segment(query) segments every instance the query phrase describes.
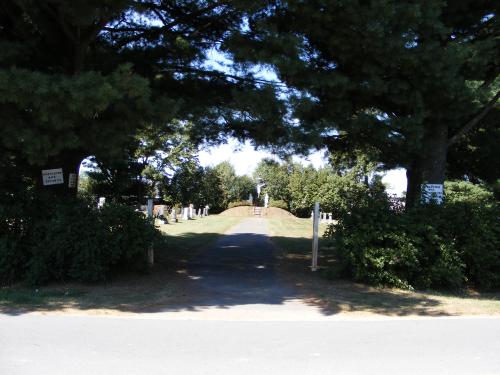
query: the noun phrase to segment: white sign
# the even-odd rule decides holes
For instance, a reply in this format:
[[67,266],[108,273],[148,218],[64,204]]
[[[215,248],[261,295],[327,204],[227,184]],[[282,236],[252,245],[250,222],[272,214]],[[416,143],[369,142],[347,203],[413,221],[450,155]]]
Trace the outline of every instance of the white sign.
[[424,203],[429,203],[432,201],[438,204],[442,204],[444,199],[444,189],[443,184],[422,184],[421,187],[422,195],[422,199]]
[[71,188],[76,188],[77,186],[77,175],[75,173],[71,173],[69,174],[68,183],[68,187]]
[[43,185],[46,186],[51,185],[62,184],[64,183],[63,172],[62,168],[57,168],[59,169],[42,170],[42,175]]

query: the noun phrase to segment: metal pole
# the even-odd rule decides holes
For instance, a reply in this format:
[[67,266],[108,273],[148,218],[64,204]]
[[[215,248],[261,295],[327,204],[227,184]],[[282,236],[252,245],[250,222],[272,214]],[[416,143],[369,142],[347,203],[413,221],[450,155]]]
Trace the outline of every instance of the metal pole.
[[319,208],[320,210],[319,202],[316,202],[314,206],[313,227],[313,233],[312,254],[312,271],[316,271],[317,270],[318,262],[318,240],[319,218]]

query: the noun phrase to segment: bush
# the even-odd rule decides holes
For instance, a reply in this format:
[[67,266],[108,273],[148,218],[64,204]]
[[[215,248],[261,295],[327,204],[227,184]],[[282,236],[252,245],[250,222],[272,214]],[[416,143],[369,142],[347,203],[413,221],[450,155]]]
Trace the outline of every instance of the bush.
[[329,273],[375,284],[411,288],[443,288],[454,289],[470,286],[489,289],[500,287],[500,230],[498,226],[499,207],[496,202],[486,199],[483,193],[471,196],[470,191],[480,192],[472,187],[457,189],[456,184],[452,184],[452,193],[447,194],[447,203],[442,206],[431,205],[421,206],[406,212],[392,208],[390,204],[382,199],[371,199],[351,208],[350,212],[342,214],[337,224],[332,224],[324,235],[333,241],[337,264]]
[[244,200],[240,201],[230,202],[228,205],[228,209],[231,208],[243,206],[251,206],[253,205],[248,202],[250,201]]
[[[80,199],[71,199],[52,204],[39,200],[30,201],[30,209],[22,213],[25,218],[21,226],[10,226],[9,230],[0,238],[0,283],[7,284],[16,281],[24,281],[32,285],[38,285],[51,281],[72,280],[92,282],[106,280],[114,274],[125,271],[145,271],[147,267],[147,250],[157,238],[158,234],[154,228],[141,213],[134,212],[131,208],[117,205],[108,205],[99,211],[94,204]],[[4,218],[1,220],[19,221],[14,217]]]
[[288,206],[286,202],[282,200],[277,200],[271,199],[269,203],[269,207],[273,207],[280,208],[286,210],[288,210]]

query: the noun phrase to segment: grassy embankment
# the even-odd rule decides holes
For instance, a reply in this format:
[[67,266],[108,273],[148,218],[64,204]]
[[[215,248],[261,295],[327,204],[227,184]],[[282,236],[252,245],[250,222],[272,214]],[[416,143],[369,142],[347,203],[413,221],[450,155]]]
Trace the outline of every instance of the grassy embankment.
[[[373,314],[395,316],[442,316],[465,315],[500,315],[500,293],[480,293],[472,291],[465,291],[461,293],[444,293],[432,291],[409,291],[390,288],[377,288],[345,280],[332,280],[328,278],[324,271],[320,270],[316,273],[310,272],[311,252],[312,222],[308,219],[269,219],[269,229],[272,240],[279,249],[278,255],[281,266],[280,268],[283,278],[289,282],[294,283],[310,303],[319,305],[326,311],[332,314],[347,313],[354,315],[369,315]],[[326,246],[327,240],[320,240],[319,266],[326,266],[335,260]],[[320,236],[324,231],[326,225],[320,225]]]

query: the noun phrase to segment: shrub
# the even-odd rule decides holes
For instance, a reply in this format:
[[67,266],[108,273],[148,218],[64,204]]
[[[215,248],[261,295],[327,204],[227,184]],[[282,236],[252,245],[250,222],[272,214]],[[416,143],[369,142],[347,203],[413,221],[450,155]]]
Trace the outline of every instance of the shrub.
[[[31,200],[30,209],[23,212],[23,225],[11,225],[8,231],[0,239],[0,282],[6,284],[21,280],[33,285],[38,285],[51,281],[68,280],[87,281],[91,282],[105,280],[114,274],[125,271],[143,271],[147,269],[147,250],[158,237],[158,233],[142,214],[124,206],[107,205],[99,211],[93,203],[79,199],[69,199],[50,204],[42,200]],[[1,218],[14,223],[19,222],[18,217]]]
[[500,287],[500,230],[498,226],[499,208],[496,202],[486,199],[483,193],[470,196],[471,191],[480,192],[471,188],[456,189],[456,185],[452,185],[453,191],[444,206],[431,205],[421,206],[406,212],[393,208],[382,199],[372,199],[354,207],[340,216],[338,223],[330,225],[325,235],[333,241],[337,264],[329,273],[375,284],[412,288],[461,288],[468,285],[483,288],[493,288]]
[[288,210],[288,206],[286,202],[282,200],[277,200],[271,199],[269,203],[269,207],[273,207],[280,208],[286,210]]
[[252,204],[245,200],[243,200],[241,201],[230,202],[228,205],[228,208],[231,208],[243,206],[251,206]]

